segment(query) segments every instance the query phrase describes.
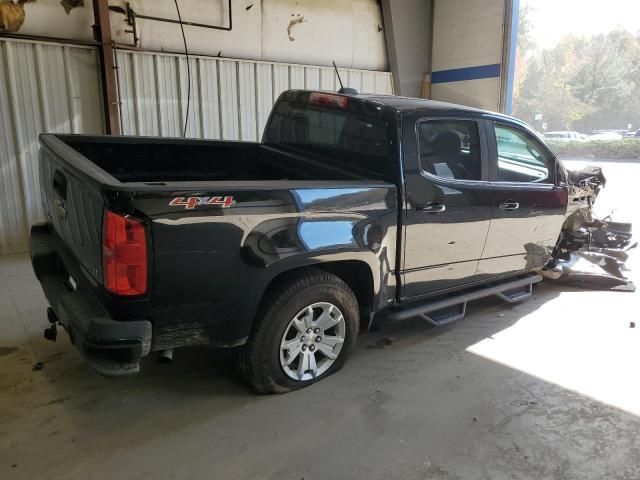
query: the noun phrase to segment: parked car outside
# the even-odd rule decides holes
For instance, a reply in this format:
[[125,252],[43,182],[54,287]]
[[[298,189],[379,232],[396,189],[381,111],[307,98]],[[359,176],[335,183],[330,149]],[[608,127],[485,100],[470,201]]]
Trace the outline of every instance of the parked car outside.
[[547,132],[543,134],[543,139],[547,140],[560,141],[576,141],[583,140],[584,136],[578,132],[574,131],[554,131],[552,132]]
[[602,133],[598,133],[588,136],[586,140],[588,141],[601,140],[620,140],[624,137],[620,134],[615,132],[600,132]]

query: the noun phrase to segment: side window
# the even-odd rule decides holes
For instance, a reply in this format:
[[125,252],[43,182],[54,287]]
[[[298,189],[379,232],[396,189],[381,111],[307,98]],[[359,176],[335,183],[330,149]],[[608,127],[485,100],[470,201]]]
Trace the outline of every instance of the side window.
[[479,131],[477,122],[470,120],[430,120],[419,123],[418,127],[419,153],[420,166],[423,171],[439,177],[464,180],[481,180],[481,155]]
[[552,171],[553,161],[544,150],[533,136],[521,130],[498,124],[495,124],[495,130],[498,158],[498,181],[509,182],[538,183],[552,183]]

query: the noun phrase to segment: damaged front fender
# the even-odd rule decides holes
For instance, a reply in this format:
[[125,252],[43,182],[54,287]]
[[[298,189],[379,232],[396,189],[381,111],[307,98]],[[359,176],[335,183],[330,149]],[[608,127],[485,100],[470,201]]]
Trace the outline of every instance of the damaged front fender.
[[637,245],[632,239],[632,225],[628,223],[614,222],[608,217],[601,219],[596,218],[593,212],[593,208],[596,198],[606,182],[601,167],[588,167],[581,170],[564,172],[569,188],[570,206],[558,241],[548,264],[541,273],[547,278],[589,288],[626,290],[635,291],[635,287],[625,274],[628,270],[624,264],[628,258],[628,251]]

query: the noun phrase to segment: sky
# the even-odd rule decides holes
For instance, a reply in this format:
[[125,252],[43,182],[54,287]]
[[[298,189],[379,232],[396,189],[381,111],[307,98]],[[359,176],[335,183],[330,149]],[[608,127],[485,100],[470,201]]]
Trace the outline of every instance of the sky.
[[538,46],[545,48],[554,47],[566,34],[589,35],[607,32],[618,29],[623,29],[636,33],[640,33],[640,0],[521,0],[521,6],[529,5],[532,9],[531,16],[533,37]]

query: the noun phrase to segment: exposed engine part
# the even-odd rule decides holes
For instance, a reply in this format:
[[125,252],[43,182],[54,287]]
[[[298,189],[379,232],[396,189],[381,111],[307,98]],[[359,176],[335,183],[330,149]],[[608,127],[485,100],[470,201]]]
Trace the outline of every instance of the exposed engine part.
[[600,167],[592,166],[588,166],[580,170],[567,170],[567,176],[571,185],[585,187],[590,185],[596,194],[606,185],[606,179]]
[[599,167],[588,167],[582,170],[567,172],[570,189],[570,198],[575,206],[569,214],[563,226],[560,237],[549,262],[541,273],[547,278],[590,288],[607,289],[614,288],[620,290],[635,291],[635,286],[624,274],[627,269],[624,264],[628,258],[628,251],[637,246],[632,237],[632,227],[630,223],[613,222],[609,217],[598,219],[593,215],[592,208],[598,194],[607,181]]

